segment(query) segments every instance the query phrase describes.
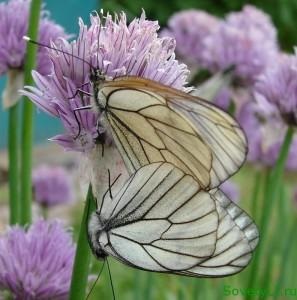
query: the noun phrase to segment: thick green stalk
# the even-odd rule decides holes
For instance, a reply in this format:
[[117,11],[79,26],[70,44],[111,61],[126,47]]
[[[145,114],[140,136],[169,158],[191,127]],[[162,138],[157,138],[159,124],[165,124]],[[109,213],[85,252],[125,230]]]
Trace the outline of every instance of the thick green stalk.
[[284,248],[282,252],[282,261],[280,265],[279,275],[277,280],[276,283],[274,293],[275,296],[272,298],[275,300],[277,299],[277,292],[280,291],[282,287],[285,282],[285,277],[287,273],[287,272],[292,266],[290,262],[290,255],[292,252],[295,244],[294,241],[296,238],[296,229],[297,221],[295,218],[295,220],[291,226],[290,230],[287,236],[286,242],[284,244]]
[[255,176],[254,186],[253,189],[251,203],[252,201],[252,217],[257,220],[258,218],[257,219],[259,208],[259,201],[261,182],[262,173],[261,170],[257,170]]
[[[283,173],[287,159],[287,158],[294,133],[294,129],[291,127],[289,127],[286,134],[284,141],[282,145],[278,159],[274,168],[272,169],[269,180],[268,189],[265,194],[264,197],[268,198],[267,205],[262,208],[266,212],[263,219],[261,220],[260,227],[262,238],[262,243],[266,236],[269,222],[274,205],[276,200],[279,195],[279,190]],[[261,244],[259,248],[261,248]]]
[[[31,176],[32,166],[32,155],[33,133],[33,117],[34,109],[33,105],[27,97],[24,97],[22,128],[21,160],[21,193],[22,197],[21,201],[20,222],[23,225],[27,224],[31,222],[32,208],[32,180]],[[37,37],[39,25],[40,12],[42,0],[32,0],[31,4],[30,13],[28,36],[34,40],[37,40]],[[24,85],[33,85],[33,80],[31,74],[32,69],[34,69],[36,62],[37,47],[30,43],[28,43],[25,61],[24,80]]]
[[[281,249],[281,245],[285,244],[286,238],[285,234],[288,229],[287,222],[288,218],[284,214],[282,218],[281,211],[283,208],[280,209],[285,203],[289,201],[289,197],[285,198],[285,190],[284,185],[279,187],[279,197],[277,205],[275,205],[276,210],[277,208],[278,215],[277,219],[273,227],[270,227],[270,232],[274,232],[275,234],[269,238],[269,255],[265,261],[263,261],[263,265],[264,273],[262,282],[259,286],[264,288],[268,291],[272,291],[272,288],[274,285],[275,266],[279,265],[278,257],[280,253],[282,253]],[[271,295],[264,295],[262,300],[269,299]]]
[[293,137],[294,133],[294,129],[291,127],[289,127],[286,133],[286,135],[280,151],[278,159],[274,168],[272,169],[265,193],[264,205],[262,208],[263,212],[259,228],[260,232],[260,242],[256,251],[250,275],[250,278],[248,287],[252,288],[255,287],[258,282],[258,277],[260,265],[260,260],[264,249],[267,232],[269,221],[271,218],[272,213],[274,204],[276,199],[279,194],[278,192],[286,162],[289,150]]
[[9,172],[9,201],[10,209],[9,207],[10,215],[9,221],[11,225],[16,225],[19,221],[20,204],[19,201],[19,165],[18,152],[19,148],[18,141],[18,110],[19,104],[17,103],[9,108],[9,121],[8,138]]
[[141,294],[142,289],[141,280],[142,274],[138,270],[134,270],[134,282],[133,280],[134,288],[134,300],[138,300],[142,298],[141,297],[142,293]]
[[193,290],[192,299],[198,299],[202,298],[200,296],[202,295],[203,297],[204,287],[204,280],[199,278],[194,278],[194,286]]
[[143,295],[144,300],[150,300],[152,299],[154,278],[154,274],[150,272],[147,272],[146,275],[146,280],[144,290],[144,297]]
[[69,300],[78,300],[85,299],[86,295],[86,291],[88,280],[89,269],[91,258],[91,251],[88,243],[87,232],[87,226],[89,215],[91,212],[95,210],[95,201],[92,192],[92,188],[90,184],[86,200],[86,202],[80,227],[79,235],[74,263],[70,289]]

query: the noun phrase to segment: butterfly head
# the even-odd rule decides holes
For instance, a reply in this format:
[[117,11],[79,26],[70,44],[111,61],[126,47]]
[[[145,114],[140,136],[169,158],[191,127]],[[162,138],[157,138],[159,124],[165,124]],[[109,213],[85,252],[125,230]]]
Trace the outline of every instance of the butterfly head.
[[99,215],[98,212],[94,212],[91,216],[88,225],[88,239],[90,247],[92,251],[96,258],[100,260],[105,259],[108,255],[104,250],[104,245],[106,245],[108,241],[107,242],[107,237],[106,232],[104,229],[104,225],[103,225]]
[[97,86],[102,84],[106,79],[106,75],[98,68],[91,68],[90,75],[90,80],[93,84],[94,86],[97,85]]
[[95,106],[95,108],[99,109],[99,112],[101,112],[105,110],[106,102],[106,100],[104,96],[100,93],[102,86],[107,79],[107,76],[98,68],[91,68],[90,75],[90,82],[92,83],[94,96]]

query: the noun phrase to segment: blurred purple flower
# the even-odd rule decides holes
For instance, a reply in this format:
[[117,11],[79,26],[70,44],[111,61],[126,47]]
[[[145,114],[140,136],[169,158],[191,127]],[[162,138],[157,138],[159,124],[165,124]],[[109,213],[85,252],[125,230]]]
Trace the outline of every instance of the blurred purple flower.
[[[260,96],[264,97],[266,101],[270,102],[278,110],[280,114],[283,118],[286,123],[290,125],[297,125],[297,51],[295,48],[295,55],[284,55],[280,56],[278,63],[275,63],[271,68],[267,69],[265,73],[261,75],[255,85],[255,94],[256,98]],[[261,97],[259,101],[264,101]]]
[[235,183],[232,181],[228,180],[226,181],[220,185],[220,189],[224,192],[229,199],[236,203],[238,203],[239,202],[240,194],[239,186]]
[[[54,65],[54,72],[48,76],[43,76],[37,72],[32,72],[37,87],[26,87],[27,91],[23,92],[39,107],[48,113],[61,119],[67,133],[51,138],[66,149],[84,152],[90,151],[98,141],[99,133],[104,134],[105,129],[97,123],[100,117],[90,110],[80,110],[76,111],[78,122],[75,117],[74,109],[91,104],[91,97],[80,94],[73,97],[77,90],[83,86],[83,91],[92,92],[92,86],[90,80],[90,66],[100,69],[106,75],[112,78],[124,75],[135,75],[151,79],[182,90],[188,74],[188,68],[183,64],[179,64],[174,56],[175,42],[172,38],[159,38],[157,34],[159,27],[157,22],[146,20],[144,12],[139,19],[135,19],[127,26],[126,14],[122,13],[113,20],[111,15],[91,15],[91,24],[89,28],[80,19],[79,24],[80,30],[78,39],[70,43],[65,40],[61,41],[55,46],[65,52],[61,53],[51,50],[51,59]],[[75,58],[73,54],[81,58]]]
[[[279,154],[280,149],[282,145],[286,130],[286,127],[276,113],[273,107],[269,102],[256,102],[250,101],[241,106],[241,107],[237,114],[237,118],[244,130],[247,136],[249,152],[247,157],[249,161],[257,164],[271,167],[275,164]],[[297,135],[291,144],[287,160],[286,167],[287,170],[297,170],[297,158],[296,154],[297,146]]]
[[[274,166],[279,156],[280,151],[283,143],[284,135],[286,134],[283,134],[275,144],[270,145],[265,154],[263,154],[263,158],[262,160],[269,166]],[[297,136],[294,136],[292,143],[291,143],[287,159],[286,166],[286,170],[291,171],[296,171],[297,169],[297,158],[296,154],[297,150]]]
[[278,47],[276,30],[268,15],[250,5],[245,5],[242,11],[231,13],[226,17],[225,21],[221,22],[219,28],[205,40],[205,50],[203,54],[203,66],[213,72],[224,70],[234,66],[234,75],[245,84],[253,83],[257,76],[262,73],[265,69],[273,63],[278,51]]
[[223,87],[218,93],[214,99],[214,103],[221,108],[226,111],[228,111],[229,107],[230,107],[232,94],[230,89],[226,86],[227,87]]
[[237,119],[242,127],[247,137],[248,143],[248,155],[247,157],[248,161],[255,162],[260,160],[261,156],[261,143],[262,137],[260,127],[261,129],[261,123],[257,116],[257,112],[254,102],[246,102],[237,113]]
[[58,221],[47,222],[40,220],[30,226],[27,231],[17,226],[10,228],[6,234],[0,238],[0,286],[4,289],[9,290],[16,299],[24,299],[41,300],[54,299],[59,300],[68,299],[67,295],[69,290],[72,269],[75,251],[71,236],[62,226]]
[[74,188],[72,178],[70,174],[62,167],[42,165],[37,168],[33,171],[33,182],[34,198],[36,202],[43,206],[48,207],[73,201],[74,197]]
[[169,19],[168,24],[168,28],[164,29],[161,33],[162,36],[168,36],[173,37],[176,41],[176,52],[184,61],[193,66],[198,67],[201,63],[201,56],[205,47],[204,42],[205,38],[207,37],[216,30],[220,22],[217,18],[203,11],[197,10],[191,9],[193,10],[186,10],[179,12],[175,14]]
[[[23,39],[23,36],[27,34],[30,4],[31,0],[11,0],[0,4],[0,74],[4,74],[10,69],[23,69],[26,47],[26,43]],[[67,38],[63,28],[48,19],[49,13],[43,10],[41,13],[39,33],[39,42],[49,44],[51,40],[55,40],[59,37]],[[52,64],[48,56],[48,51],[44,48],[40,48],[38,52],[37,70],[42,74],[47,74],[50,72]]]

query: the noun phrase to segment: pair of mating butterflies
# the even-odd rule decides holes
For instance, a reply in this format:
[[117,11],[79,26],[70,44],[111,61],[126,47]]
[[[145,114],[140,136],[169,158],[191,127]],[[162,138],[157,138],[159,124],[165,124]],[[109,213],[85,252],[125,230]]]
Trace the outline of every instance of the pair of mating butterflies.
[[118,78],[112,81],[105,81],[103,76],[98,71],[91,76],[94,89],[94,105],[104,116],[105,125],[110,129],[117,147],[131,176],[114,198],[108,192],[99,203],[98,210],[91,216],[88,227],[89,244],[97,258],[102,259],[109,255],[126,264],[144,270],[203,277],[219,277],[234,274],[242,270],[249,262],[259,239],[257,227],[249,216],[241,209],[229,200],[217,187],[222,182],[237,171],[244,161],[247,149],[245,136],[237,123],[226,113],[209,103],[201,99],[149,80],[131,76]]
[[[238,170],[245,160],[247,149],[246,139],[237,122],[226,113],[204,100],[150,80],[134,76],[120,77],[108,82],[100,71],[91,67],[91,78],[94,90],[94,106],[103,115],[105,124],[111,132],[117,147],[131,176],[113,199],[107,192],[104,196],[97,211],[92,214],[88,229],[89,243],[97,258],[103,258],[110,255],[128,265],[145,270],[203,277],[220,277],[234,274],[242,270],[249,262],[259,239],[258,230],[252,219],[241,209],[229,200],[218,188],[219,184],[227,179]],[[64,53],[63,51],[33,41],[27,37],[23,37],[29,42]]]

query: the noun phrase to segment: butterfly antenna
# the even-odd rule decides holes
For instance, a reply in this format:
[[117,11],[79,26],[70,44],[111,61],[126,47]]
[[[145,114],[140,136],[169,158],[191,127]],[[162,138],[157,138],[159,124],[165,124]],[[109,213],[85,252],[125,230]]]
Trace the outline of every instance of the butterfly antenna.
[[36,45],[40,47],[44,47],[61,53],[70,55],[71,56],[80,60],[89,65],[91,69],[95,69],[94,68],[89,62],[78,56],[68,52],[66,52],[60,49],[55,48],[49,45],[32,40],[31,38],[27,36],[23,36],[23,39],[28,42]]
[[101,275],[105,265],[106,259],[105,259],[102,266],[101,267],[101,268],[97,277],[90,290],[87,295],[86,299],[84,300],[88,300],[88,299],[96,285]]
[[111,187],[115,184],[122,174],[120,173],[114,180],[111,185]]
[[109,183],[109,189],[107,189],[104,193],[102,197],[102,201],[100,207],[100,213],[101,211],[101,207],[102,209],[105,199],[105,198],[107,194],[111,189],[116,182],[122,174],[120,173],[110,185]]
[[109,275],[110,281],[112,290],[113,298],[113,300],[116,300],[115,295],[113,283],[111,273],[109,264],[108,259],[107,257],[106,259],[107,264]]
[[110,171],[108,168],[108,183],[109,189],[108,187],[109,194],[111,199],[113,199],[113,196],[111,190],[114,184],[115,184],[122,174],[121,173],[114,179],[112,183],[111,182],[111,178]]
[[111,178],[110,171],[108,168],[108,185],[110,198],[113,199],[113,196],[111,190]]
[[88,106],[84,106],[73,109],[74,116],[78,126],[78,132],[74,138],[75,141],[80,135],[81,133],[81,126],[77,113],[80,111],[85,110],[89,110],[93,107],[90,105],[86,105]]
[[102,157],[104,157],[104,153],[105,147],[104,149],[105,145],[104,142],[101,143],[102,147],[102,152],[101,153]]

